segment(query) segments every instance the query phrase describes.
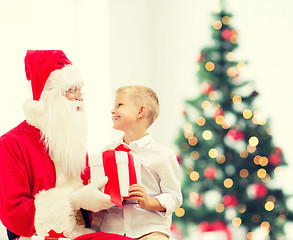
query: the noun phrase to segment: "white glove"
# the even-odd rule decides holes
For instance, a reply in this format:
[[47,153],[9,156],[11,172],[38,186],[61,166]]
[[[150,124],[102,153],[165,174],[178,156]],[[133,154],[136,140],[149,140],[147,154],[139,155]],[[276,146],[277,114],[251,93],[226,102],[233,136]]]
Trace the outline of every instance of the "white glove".
[[84,186],[80,189],[72,193],[71,192],[70,199],[71,207],[76,210],[80,209],[81,208],[94,212],[98,212],[104,209],[107,209],[115,205],[111,202],[110,197],[109,195],[105,194],[98,189],[104,187],[107,182],[108,182],[108,178],[104,176],[101,180],[94,182]]

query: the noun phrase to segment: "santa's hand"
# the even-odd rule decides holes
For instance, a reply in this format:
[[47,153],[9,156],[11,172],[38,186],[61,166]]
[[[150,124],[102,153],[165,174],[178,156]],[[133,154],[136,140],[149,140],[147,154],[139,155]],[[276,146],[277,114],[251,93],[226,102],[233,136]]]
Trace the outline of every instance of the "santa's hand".
[[101,181],[93,182],[91,183],[74,192],[70,195],[70,199],[71,205],[73,209],[77,210],[81,208],[91,211],[96,212],[98,212],[104,209],[107,209],[115,205],[110,201],[110,196],[100,191],[99,188],[100,188],[104,187],[108,180],[108,179],[109,178],[105,177],[100,180]]

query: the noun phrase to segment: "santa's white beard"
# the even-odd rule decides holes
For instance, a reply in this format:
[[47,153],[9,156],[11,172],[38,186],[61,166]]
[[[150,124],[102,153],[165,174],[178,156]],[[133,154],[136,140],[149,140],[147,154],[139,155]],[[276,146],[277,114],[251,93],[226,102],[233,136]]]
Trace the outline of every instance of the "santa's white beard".
[[52,160],[55,164],[56,169],[57,181],[56,185],[66,185],[70,179],[80,179],[80,175],[84,169],[87,151],[87,128],[84,107],[84,103],[80,101],[69,101],[64,96],[48,95],[49,96],[43,95],[40,104],[42,110],[38,111],[30,107],[26,108],[26,105],[30,105],[30,103],[24,105],[25,114],[27,118],[27,122],[35,126],[41,130],[43,139],[46,147]]

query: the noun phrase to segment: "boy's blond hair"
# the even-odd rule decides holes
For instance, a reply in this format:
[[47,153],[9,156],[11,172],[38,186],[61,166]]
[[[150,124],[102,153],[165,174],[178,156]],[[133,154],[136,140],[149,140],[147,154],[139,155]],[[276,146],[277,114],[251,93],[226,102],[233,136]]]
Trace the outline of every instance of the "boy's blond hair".
[[145,86],[139,85],[130,85],[132,86],[128,86],[120,87],[120,88],[116,90],[116,94],[124,93],[127,94],[131,95],[132,98],[133,96],[134,103],[138,105],[145,105],[147,108],[147,115],[146,115],[148,122],[149,126],[155,121],[159,114],[160,109],[159,100],[156,93],[151,89]]

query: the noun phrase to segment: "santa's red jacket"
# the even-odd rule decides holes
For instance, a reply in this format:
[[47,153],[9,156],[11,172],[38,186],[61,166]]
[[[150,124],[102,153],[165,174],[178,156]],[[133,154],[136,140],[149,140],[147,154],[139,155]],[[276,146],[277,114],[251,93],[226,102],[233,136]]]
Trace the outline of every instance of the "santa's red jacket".
[[[5,134],[0,139],[0,219],[5,227],[15,234],[26,237],[29,237],[36,233],[36,227],[38,224],[38,220],[35,216],[37,206],[36,201],[36,195],[43,195],[45,200],[47,198],[46,194],[52,191],[54,197],[50,199],[49,206],[42,206],[39,208],[50,208],[46,211],[52,211],[53,214],[59,211],[57,208],[54,213],[54,208],[57,204],[59,208],[65,208],[70,205],[68,199],[66,199],[66,191],[55,191],[56,177],[56,172],[54,163],[50,158],[41,139],[41,134],[40,130],[30,125],[25,121]],[[89,239],[125,239],[126,237],[100,233],[89,234]],[[85,170],[81,177],[84,183],[87,184],[90,177],[90,173],[87,160]],[[58,203],[64,201],[61,205]],[[86,239],[85,235],[82,239]]]

